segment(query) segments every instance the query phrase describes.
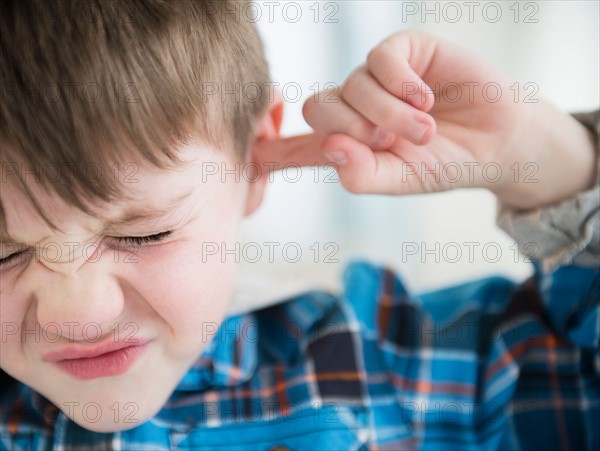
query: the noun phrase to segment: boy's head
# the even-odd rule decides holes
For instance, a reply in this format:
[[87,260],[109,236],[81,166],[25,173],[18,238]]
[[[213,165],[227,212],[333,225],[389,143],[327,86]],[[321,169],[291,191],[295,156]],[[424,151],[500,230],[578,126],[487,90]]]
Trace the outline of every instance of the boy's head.
[[[0,161],[2,165],[0,200],[0,314],[2,329],[1,369],[46,396],[80,425],[99,432],[134,427],[154,415],[213,336],[202,333],[221,323],[232,292],[235,258],[206,257],[208,247],[234,249],[238,222],[260,204],[265,177],[251,184],[227,171],[245,169],[240,163],[252,161],[255,143],[278,136],[282,111],[281,97],[266,96],[269,76],[260,39],[247,14],[239,14],[248,5],[238,1],[200,1],[59,2],[3,1],[0,26],[2,100],[0,107]],[[114,404],[134,406],[136,422],[123,422],[129,411],[114,416]],[[100,417],[91,417],[72,405],[99,405]],[[133,240],[126,237],[145,237],[165,233],[157,237]],[[113,354],[96,355],[122,347]]]

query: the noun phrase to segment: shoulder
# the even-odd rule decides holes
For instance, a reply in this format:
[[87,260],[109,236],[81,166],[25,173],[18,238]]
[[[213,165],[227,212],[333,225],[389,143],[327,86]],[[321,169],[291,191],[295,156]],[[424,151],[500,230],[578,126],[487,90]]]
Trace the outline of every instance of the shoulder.
[[286,361],[290,363],[304,359],[307,352],[312,359],[333,352],[340,352],[355,345],[360,340],[395,341],[402,346],[411,329],[433,327],[437,324],[471,324],[477,321],[482,325],[497,321],[515,297],[533,296],[531,284],[518,285],[511,280],[501,277],[489,277],[430,292],[420,293],[410,293],[401,276],[388,267],[361,260],[355,260],[348,264],[343,273],[343,288],[341,293],[331,293],[320,291],[308,291],[275,304],[249,313],[259,329],[258,349],[264,362]]

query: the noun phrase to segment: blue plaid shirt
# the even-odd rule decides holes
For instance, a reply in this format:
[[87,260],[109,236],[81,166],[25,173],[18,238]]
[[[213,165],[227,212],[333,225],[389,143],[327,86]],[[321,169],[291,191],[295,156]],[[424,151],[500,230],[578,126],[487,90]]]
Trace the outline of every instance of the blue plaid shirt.
[[423,295],[409,295],[400,279],[388,269],[362,262],[351,263],[344,273],[344,292],[338,296],[322,292],[308,292],[276,305],[225,319],[196,364],[189,370],[162,410],[152,420],[120,433],[94,433],[79,427],[41,395],[1,372],[0,448],[8,450],[170,450],[275,450],[494,449],[558,449],[569,450],[600,449],[600,281],[599,270],[566,265],[547,275],[537,268],[534,277],[519,285],[502,278],[490,278]]

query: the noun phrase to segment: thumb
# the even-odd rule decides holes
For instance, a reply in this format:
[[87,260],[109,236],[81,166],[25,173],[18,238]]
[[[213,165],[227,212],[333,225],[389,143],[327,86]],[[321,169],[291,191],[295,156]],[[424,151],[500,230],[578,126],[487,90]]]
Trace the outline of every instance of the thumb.
[[373,150],[363,143],[345,134],[332,134],[323,142],[323,152],[336,167],[340,182],[347,191],[356,194],[407,194],[413,192],[415,188],[402,183],[399,175],[401,170],[402,160],[395,154],[387,150]]

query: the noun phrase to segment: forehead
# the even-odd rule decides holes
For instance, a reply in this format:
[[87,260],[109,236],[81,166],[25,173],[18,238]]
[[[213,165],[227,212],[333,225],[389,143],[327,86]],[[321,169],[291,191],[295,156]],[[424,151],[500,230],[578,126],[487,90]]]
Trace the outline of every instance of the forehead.
[[[195,145],[182,148],[178,155],[184,164],[175,168],[159,169],[146,162],[136,160],[118,162],[112,165],[110,177],[115,184],[119,184],[124,193],[130,198],[109,203],[96,200],[92,203],[84,202],[97,217],[88,215],[74,206],[70,205],[51,192],[51,182],[48,187],[35,181],[33,175],[21,174],[32,194],[50,221],[71,237],[96,234],[101,230],[114,225],[129,226],[141,222],[145,216],[152,215],[156,217],[169,211],[174,212],[202,189],[203,179],[200,172],[207,162],[213,162],[224,159],[222,153],[206,146]],[[45,222],[27,196],[18,189],[14,183],[10,183],[10,177],[2,177],[0,195],[7,223],[0,225],[0,230],[5,229],[7,236],[0,236],[0,242],[36,243],[56,234]]]

